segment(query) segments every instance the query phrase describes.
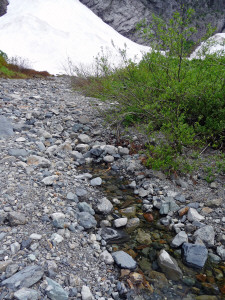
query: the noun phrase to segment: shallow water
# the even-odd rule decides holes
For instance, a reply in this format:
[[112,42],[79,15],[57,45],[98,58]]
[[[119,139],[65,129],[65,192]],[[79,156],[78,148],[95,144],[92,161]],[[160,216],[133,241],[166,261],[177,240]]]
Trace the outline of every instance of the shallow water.
[[[142,199],[134,195],[133,190],[127,186],[129,182],[116,172],[106,168],[104,165],[94,165],[92,166],[81,166],[82,172],[89,172],[95,177],[102,177],[103,183],[99,188],[109,200],[116,198],[120,200],[120,204],[114,205],[114,216],[121,216],[120,210],[127,207],[136,206],[136,215],[140,220],[140,226],[132,232],[128,232],[130,237],[129,242],[119,244],[112,244],[113,251],[119,250],[123,250],[131,255],[138,263],[138,272],[144,274],[145,278],[153,287],[153,292],[149,290],[144,291],[136,289],[135,293],[140,294],[141,299],[199,299],[206,300],[225,299],[225,263],[218,264],[214,264],[208,259],[203,269],[199,270],[188,267],[183,263],[182,258],[181,249],[175,249],[170,246],[171,242],[176,233],[169,230],[169,228],[159,223],[160,216],[157,209],[152,210],[152,217],[147,221],[142,209]],[[153,271],[161,272],[157,262],[157,258],[158,254],[161,249],[165,249],[171,256],[175,258],[179,266],[183,273],[183,278],[179,281],[168,281],[164,276],[161,278],[154,278]],[[137,241],[138,233],[141,230],[151,235],[151,243],[147,245]],[[207,296],[203,298],[197,298],[201,295]]]

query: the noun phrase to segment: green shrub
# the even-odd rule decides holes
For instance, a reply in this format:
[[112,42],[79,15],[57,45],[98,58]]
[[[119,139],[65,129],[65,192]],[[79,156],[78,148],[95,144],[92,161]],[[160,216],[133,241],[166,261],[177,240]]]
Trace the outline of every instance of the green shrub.
[[[105,99],[114,100],[114,104],[108,113],[108,118],[113,122],[129,124],[136,123],[141,123],[145,125],[145,133],[149,137],[148,146],[148,158],[147,163],[150,167],[174,170],[179,168],[179,158],[186,147],[201,146],[206,143],[216,147],[222,146],[225,140],[225,58],[224,53],[207,54],[207,50],[203,52],[201,58],[190,60],[188,57],[193,46],[192,36],[197,30],[190,25],[194,11],[190,9],[185,9],[180,13],[176,12],[173,17],[167,24],[159,18],[154,16],[151,27],[142,27],[143,23],[139,26],[147,37],[152,43],[152,51],[144,56],[140,63],[135,63],[125,59],[125,67],[112,70],[106,65],[106,72],[101,76],[88,78],[87,86],[82,86],[83,90],[88,91],[88,95]],[[152,136],[155,136],[156,143],[150,143]],[[209,26],[209,31],[207,37],[213,32]],[[102,69],[104,60],[100,60]],[[205,50],[210,47],[206,43]]]

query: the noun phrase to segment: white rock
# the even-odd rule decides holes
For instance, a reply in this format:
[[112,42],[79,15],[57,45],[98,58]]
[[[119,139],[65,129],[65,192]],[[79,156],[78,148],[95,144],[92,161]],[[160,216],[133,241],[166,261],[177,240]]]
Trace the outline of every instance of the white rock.
[[112,163],[114,161],[114,157],[110,155],[105,155],[107,156],[104,156],[103,160],[108,163]]
[[112,203],[105,197],[99,200],[99,204],[97,206],[99,212],[106,214],[110,213],[112,211],[113,207]]
[[79,144],[76,146],[76,150],[82,153],[84,153],[88,151],[90,147],[88,144]]
[[184,242],[188,242],[188,237],[185,231],[180,231],[175,237],[172,242],[171,245],[174,247],[178,247],[184,243]]
[[116,228],[118,228],[126,225],[128,220],[125,216],[124,218],[119,218],[114,220],[114,224]]
[[22,142],[26,141],[26,138],[22,137],[20,137],[16,139],[16,142]]
[[94,298],[89,288],[90,287],[84,286],[82,286],[81,294],[82,298],[82,300],[93,300]]
[[100,254],[100,259],[103,261],[107,264],[113,264],[114,262],[114,260],[111,254],[106,250],[104,251]]
[[41,181],[46,185],[52,185],[54,182],[55,181],[57,180],[59,176],[57,175],[54,175],[46,177]]
[[107,153],[111,155],[113,154],[117,154],[118,152],[118,150],[115,146],[111,145],[102,145],[104,146],[99,147]]
[[30,235],[30,238],[34,240],[41,240],[42,236],[42,235],[34,233]]
[[99,177],[92,179],[90,182],[91,185],[94,186],[100,186],[102,183],[102,179]]
[[121,156],[124,155],[128,155],[129,153],[129,149],[124,147],[119,146],[118,149],[118,151]]
[[91,138],[87,135],[85,134],[81,134],[78,136],[78,140],[82,143],[87,144],[91,142]]
[[62,242],[64,239],[62,236],[56,233],[53,233],[51,236],[51,240],[56,243],[58,244]]
[[51,218],[54,220],[64,219],[65,218],[65,214],[61,212],[58,212],[51,214]]
[[187,217],[190,222],[197,221],[201,221],[205,219],[205,217],[200,215],[197,211],[196,209],[192,208],[191,207],[188,211],[188,213]]

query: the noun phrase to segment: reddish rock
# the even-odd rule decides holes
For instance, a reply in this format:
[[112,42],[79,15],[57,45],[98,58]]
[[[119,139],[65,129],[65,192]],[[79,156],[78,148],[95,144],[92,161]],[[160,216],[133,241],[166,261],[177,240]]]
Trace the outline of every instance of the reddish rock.
[[196,276],[197,280],[201,282],[205,282],[207,278],[208,277],[204,274],[197,274]]
[[150,213],[144,213],[143,215],[146,221],[151,222],[155,221],[154,220],[154,218],[152,214]]
[[185,207],[180,210],[179,211],[179,216],[181,217],[187,213],[189,209],[189,207],[185,206],[187,207]]

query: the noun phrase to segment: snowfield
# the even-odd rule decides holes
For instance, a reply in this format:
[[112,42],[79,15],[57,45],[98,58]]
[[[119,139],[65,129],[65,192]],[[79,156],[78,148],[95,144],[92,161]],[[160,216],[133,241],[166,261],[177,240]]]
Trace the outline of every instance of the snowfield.
[[124,37],[106,24],[90,10],[77,0],[9,0],[7,14],[0,18],[0,50],[4,51],[9,57],[13,57],[17,56],[25,58],[30,62],[32,68],[40,71],[46,70],[53,74],[64,73],[68,58],[75,64],[83,64],[88,66],[92,64],[93,60],[103,48],[105,52],[110,53],[111,59],[114,64],[120,64],[120,57],[117,50],[112,46],[112,39],[116,47],[124,49],[124,44],[126,44],[128,57],[133,59],[136,54],[140,58],[149,48],[135,43]]

